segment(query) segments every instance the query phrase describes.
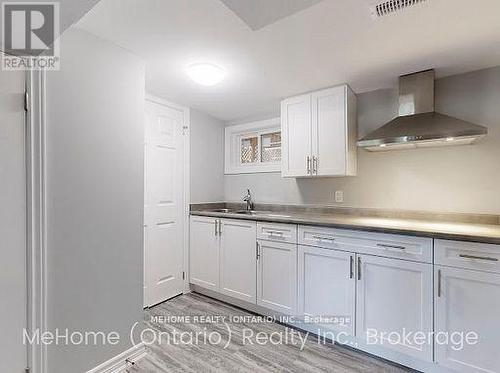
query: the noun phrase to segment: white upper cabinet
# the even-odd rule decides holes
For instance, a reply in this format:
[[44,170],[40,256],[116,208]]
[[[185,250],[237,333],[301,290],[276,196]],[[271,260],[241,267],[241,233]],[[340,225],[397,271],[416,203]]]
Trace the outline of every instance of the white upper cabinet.
[[309,94],[283,100],[281,106],[282,145],[282,175],[285,177],[294,177],[309,176],[312,166],[311,119],[311,95]]
[[357,127],[356,122],[356,97],[347,84],[287,99],[282,101],[281,108],[282,143],[282,177],[343,176],[355,176],[357,171],[356,154]]

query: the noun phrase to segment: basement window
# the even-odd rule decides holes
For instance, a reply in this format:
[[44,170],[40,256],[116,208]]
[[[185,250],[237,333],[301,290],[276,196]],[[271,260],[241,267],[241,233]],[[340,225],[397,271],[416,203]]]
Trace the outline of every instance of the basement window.
[[280,118],[275,119],[249,123],[226,127],[225,134],[225,174],[231,174],[270,172],[279,172],[281,169],[281,137]]

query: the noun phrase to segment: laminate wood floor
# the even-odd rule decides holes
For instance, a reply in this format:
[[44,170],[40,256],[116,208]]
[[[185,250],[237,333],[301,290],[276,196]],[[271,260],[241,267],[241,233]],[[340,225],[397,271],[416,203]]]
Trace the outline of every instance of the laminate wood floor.
[[[411,372],[412,370],[391,364],[387,362],[353,350],[335,345],[318,343],[316,338],[309,335],[302,351],[298,337],[292,341],[290,335],[288,344],[270,344],[260,345],[256,343],[250,346],[248,337],[244,344],[243,329],[246,328],[247,336],[253,333],[264,332],[263,335],[285,336],[291,329],[279,324],[270,322],[254,323],[248,322],[240,323],[241,316],[255,316],[255,315],[210,298],[193,293],[177,297],[145,311],[145,321],[147,328],[155,329],[155,334],[148,332],[149,338],[162,336],[162,344],[155,343],[148,347],[148,355],[127,371],[131,373],[183,372],[334,372],[342,373],[359,372],[367,373],[382,372]],[[188,315],[192,320],[198,316],[214,317],[224,315],[228,317],[227,322],[206,323],[202,324],[193,322],[187,323],[179,319],[177,323],[160,318]],[[172,337],[176,332],[178,336],[184,331],[184,344],[167,343],[168,336]],[[191,344],[188,338],[198,332],[198,344],[194,338]],[[212,343],[203,343],[205,336],[212,336]],[[232,333],[229,339],[228,327]],[[220,343],[216,336],[222,336]],[[238,317],[237,321],[228,319]]]

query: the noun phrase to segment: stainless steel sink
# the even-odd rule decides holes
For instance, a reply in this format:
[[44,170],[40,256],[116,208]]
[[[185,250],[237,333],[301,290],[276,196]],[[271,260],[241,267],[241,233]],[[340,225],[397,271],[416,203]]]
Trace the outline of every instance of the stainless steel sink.
[[267,211],[241,210],[237,210],[239,211],[234,211],[234,213],[244,215],[248,215],[252,216],[252,215],[273,217],[276,218],[289,218],[292,216]]
[[237,210],[225,208],[222,208],[218,209],[214,209],[208,210],[209,212],[220,213],[227,213],[242,214],[246,214],[251,215],[255,213],[255,211],[241,210]]
[[242,215],[255,216],[266,216],[278,218],[288,218],[291,216],[267,211],[244,210],[235,210],[224,208],[220,208],[222,209],[216,209],[210,210],[210,212],[221,213],[230,213]]
[[234,211],[234,213],[239,214],[251,215],[255,214],[255,211],[247,210],[237,210],[239,211]]
[[222,208],[220,209],[216,209],[210,210],[210,212],[221,213],[230,213],[234,211],[231,210],[226,208]]

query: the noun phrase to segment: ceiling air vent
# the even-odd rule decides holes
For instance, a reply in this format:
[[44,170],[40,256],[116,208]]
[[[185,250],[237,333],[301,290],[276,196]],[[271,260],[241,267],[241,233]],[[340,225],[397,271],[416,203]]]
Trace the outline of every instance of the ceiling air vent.
[[425,2],[427,0],[388,0],[379,3],[373,6],[372,10],[372,14],[374,18],[385,16],[415,5]]

